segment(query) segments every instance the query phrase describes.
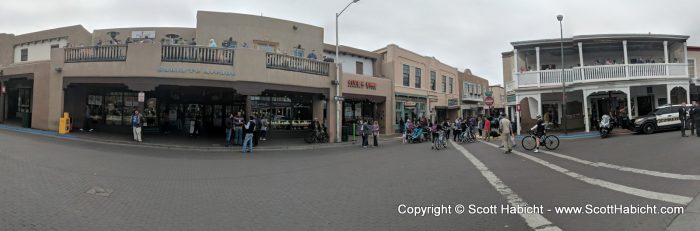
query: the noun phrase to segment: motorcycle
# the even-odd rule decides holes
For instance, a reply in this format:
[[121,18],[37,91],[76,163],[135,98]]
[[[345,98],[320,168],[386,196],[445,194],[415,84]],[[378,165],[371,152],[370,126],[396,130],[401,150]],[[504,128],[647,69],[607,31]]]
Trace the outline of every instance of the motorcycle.
[[604,138],[608,137],[613,129],[613,126],[611,117],[608,115],[603,115],[599,124],[599,129],[600,137],[603,138]]

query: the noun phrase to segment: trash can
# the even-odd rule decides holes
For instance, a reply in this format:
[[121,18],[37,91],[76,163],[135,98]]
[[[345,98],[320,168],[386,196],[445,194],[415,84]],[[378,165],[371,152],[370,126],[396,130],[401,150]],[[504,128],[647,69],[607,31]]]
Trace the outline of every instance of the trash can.
[[22,127],[27,128],[31,128],[31,113],[27,112],[23,112],[22,115]]
[[341,141],[344,142],[348,142],[348,141],[350,134],[350,127],[348,126],[342,126]]

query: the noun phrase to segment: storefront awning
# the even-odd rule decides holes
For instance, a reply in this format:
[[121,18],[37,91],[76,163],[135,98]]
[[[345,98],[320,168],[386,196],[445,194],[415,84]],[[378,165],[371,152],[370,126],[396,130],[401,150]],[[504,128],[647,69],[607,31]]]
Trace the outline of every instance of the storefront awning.
[[386,101],[386,97],[382,96],[367,95],[363,95],[353,94],[344,93],[343,96],[346,100],[347,101],[351,101],[355,100],[359,101],[363,101],[365,100],[373,102],[378,103]]
[[424,95],[420,95],[407,93],[398,93],[398,92],[394,94],[397,96],[409,97],[420,98],[428,98]]

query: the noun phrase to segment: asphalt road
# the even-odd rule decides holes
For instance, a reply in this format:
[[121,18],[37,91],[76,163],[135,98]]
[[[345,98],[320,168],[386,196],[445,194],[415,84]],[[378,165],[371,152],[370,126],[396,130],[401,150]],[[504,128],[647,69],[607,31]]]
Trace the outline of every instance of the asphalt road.
[[[450,145],[447,150],[432,151],[428,144],[400,144],[398,140],[373,148],[350,147],[294,151],[270,151],[244,155],[233,148],[231,152],[210,152],[178,151],[134,146],[108,145],[66,140],[0,130],[0,229],[5,230],[530,230],[535,228],[552,230],[664,230],[677,214],[630,214],[602,215],[562,214],[546,211],[540,215],[502,214],[481,215],[455,212],[455,205],[498,206],[522,203],[553,209],[557,206],[569,206],[630,204],[683,207],[700,192],[700,179],[676,179],[699,175],[700,137],[682,138],[675,132],[646,135],[613,136],[607,139],[589,138],[563,141],[556,153],[595,163],[588,165],[550,154],[525,152],[507,155],[497,148],[484,143],[464,144],[462,150]],[[441,214],[400,214],[409,207],[443,206],[452,206]],[[104,196],[87,193],[95,186],[106,190]],[[483,166],[473,163],[477,159]]]

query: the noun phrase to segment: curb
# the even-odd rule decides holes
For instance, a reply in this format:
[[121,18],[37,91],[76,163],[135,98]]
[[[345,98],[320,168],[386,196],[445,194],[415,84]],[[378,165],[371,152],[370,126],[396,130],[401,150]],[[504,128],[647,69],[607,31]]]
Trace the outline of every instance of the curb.
[[[229,152],[238,150],[238,146],[230,147],[209,147],[187,146],[171,145],[148,143],[138,143],[118,141],[108,141],[100,139],[82,137],[66,134],[59,134],[56,132],[46,131],[35,129],[15,127],[2,124],[0,124],[0,130],[3,130],[47,137],[57,138],[59,139],[93,143],[134,147],[142,147],[173,150],[191,150],[209,152]],[[294,146],[281,146],[261,147],[255,148],[255,151],[274,151],[297,150],[312,150],[332,148],[348,147],[357,145],[356,143],[350,142],[346,142],[342,143],[318,144],[313,144]],[[386,137],[378,139],[383,142],[388,142],[392,137]]]
[[666,229],[666,231],[695,231],[700,230],[700,222],[697,221],[700,220],[700,193],[685,207],[684,213],[680,214],[673,219]]

